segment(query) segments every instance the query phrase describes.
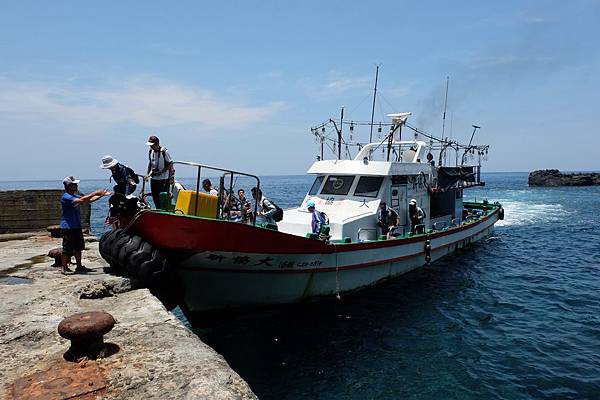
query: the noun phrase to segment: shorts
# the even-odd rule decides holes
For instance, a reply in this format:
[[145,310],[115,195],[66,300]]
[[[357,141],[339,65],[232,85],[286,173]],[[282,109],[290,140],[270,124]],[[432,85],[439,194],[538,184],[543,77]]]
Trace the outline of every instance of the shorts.
[[75,228],[73,229],[62,229],[61,232],[63,240],[62,245],[63,253],[67,254],[71,254],[75,251],[82,251],[85,247],[82,229],[80,228]]

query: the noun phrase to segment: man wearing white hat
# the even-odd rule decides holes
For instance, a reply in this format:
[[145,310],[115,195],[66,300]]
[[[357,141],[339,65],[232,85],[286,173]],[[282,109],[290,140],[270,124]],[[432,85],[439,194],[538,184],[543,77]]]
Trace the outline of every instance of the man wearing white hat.
[[[420,233],[424,233],[424,228],[423,224],[425,216],[425,212],[421,209],[423,208],[417,206],[417,202],[416,199],[411,199],[409,202],[409,218],[411,222],[411,231],[413,234]],[[419,230],[419,232],[416,231]]]
[[137,176],[133,170],[127,166],[120,163],[110,155],[107,155],[102,158],[102,163],[99,168],[106,169],[110,169],[112,176],[116,184],[113,188],[115,193],[120,193],[124,195],[128,195],[134,192],[138,181]]
[[62,264],[62,273],[65,274],[72,271],[68,268],[67,264],[73,254],[76,260],[76,273],[84,273],[90,271],[81,264],[81,252],[84,248],[84,243],[79,205],[83,203],[91,203],[111,193],[103,189],[97,190],[87,195],[82,195],[78,194],[78,184],[80,181],[71,176],[63,178],[63,183],[65,192],[61,199],[62,214],[60,223],[61,233],[63,239]]

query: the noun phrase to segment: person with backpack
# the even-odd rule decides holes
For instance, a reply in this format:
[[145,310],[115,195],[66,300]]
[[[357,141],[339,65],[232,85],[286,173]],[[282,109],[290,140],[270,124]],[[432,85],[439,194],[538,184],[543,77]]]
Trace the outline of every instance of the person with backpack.
[[107,155],[101,158],[102,163],[99,168],[106,169],[110,169],[115,185],[113,188],[114,193],[119,193],[125,196],[132,194],[136,189],[139,179],[136,173],[129,167],[121,163],[110,155]]
[[327,224],[326,218],[327,219],[326,215],[322,212],[316,210],[315,204],[312,200],[307,203],[307,209],[311,214],[312,217],[311,222],[311,229],[313,234],[319,235],[322,231],[323,225]]
[[256,222],[266,224],[272,224],[276,225],[276,222],[282,221],[283,214],[283,210],[263,195],[261,190],[255,187],[251,189],[252,196],[258,204],[257,211]]
[[159,197],[161,192],[169,192],[169,185],[174,182],[174,173],[173,162],[168,150],[164,147],[160,146],[160,142],[157,136],[151,135],[145,145],[151,146],[148,155],[148,167],[145,179],[146,180],[150,178],[152,198],[156,208],[160,207]]

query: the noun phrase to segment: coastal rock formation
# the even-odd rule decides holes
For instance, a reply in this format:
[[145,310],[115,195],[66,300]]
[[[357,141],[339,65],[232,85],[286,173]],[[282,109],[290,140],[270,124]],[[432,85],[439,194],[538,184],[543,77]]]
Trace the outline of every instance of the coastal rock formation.
[[600,185],[600,173],[562,173],[556,169],[549,169],[545,170],[537,170],[530,173],[528,179],[529,186],[583,186]]

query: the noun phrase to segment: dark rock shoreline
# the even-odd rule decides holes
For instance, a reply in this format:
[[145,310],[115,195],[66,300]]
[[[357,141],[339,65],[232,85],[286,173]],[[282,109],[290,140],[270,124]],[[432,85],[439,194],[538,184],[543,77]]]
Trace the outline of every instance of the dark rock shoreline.
[[562,173],[556,169],[548,169],[546,170],[537,170],[530,173],[528,179],[529,186],[549,186],[553,187],[558,186],[585,186],[600,185],[600,173]]

